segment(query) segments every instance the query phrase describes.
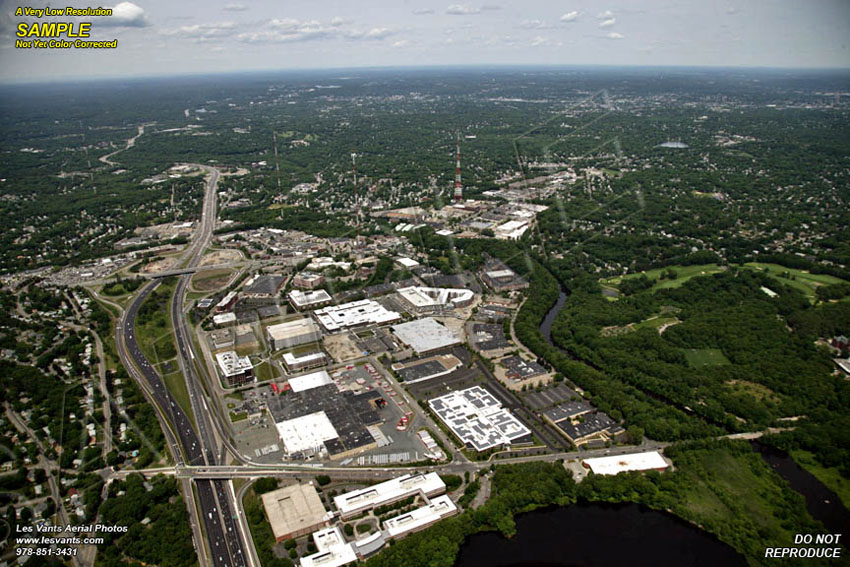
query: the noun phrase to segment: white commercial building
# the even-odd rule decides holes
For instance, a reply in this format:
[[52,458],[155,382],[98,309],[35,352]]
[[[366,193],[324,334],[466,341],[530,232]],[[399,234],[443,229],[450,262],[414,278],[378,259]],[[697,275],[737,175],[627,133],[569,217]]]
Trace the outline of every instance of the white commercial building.
[[399,289],[398,293],[410,309],[416,312],[436,311],[444,309],[452,309],[464,307],[470,305],[474,298],[474,294],[471,290],[456,288],[435,288],[414,286]]
[[293,392],[299,392],[334,383],[331,377],[325,369],[320,371],[291,378],[290,378],[288,382]]
[[384,522],[384,527],[388,539],[398,538],[428,527],[440,520],[453,515],[457,513],[457,507],[448,496],[444,495],[431,500],[430,504],[421,507],[399,516],[390,519]]
[[465,390],[452,392],[428,401],[431,408],[461,441],[478,451],[483,451],[491,448],[509,444],[526,437],[531,438],[531,431],[498,402],[494,396],[480,385]]
[[395,261],[398,265],[405,269],[411,269],[416,267],[420,265],[418,261],[405,257],[398,257]]
[[591,470],[594,474],[605,475],[615,475],[621,472],[655,470],[662,471],[667,469],[669,465],[657,451],[652,452],[638,453],[611,456],[596,458],[584,459],[583,464]]
[[231,312],[217,314],[213,316],[213,321],[216,326],[223,326],[235,324],[237,320],[235,313]]
[[357,562],[358,558],[351,544],[346,543],[338,527],[334,527],[327,529],[318,531],[313,533],[313,539],[318,552],[312,555],[306,556],[301,558],[301,567],[339,567]]
[[327,361],[327,356],[322,352],[314,352],[298,356],[291,354],[293,353],[286,352],[282,358],[283,362],[289,372],[324,365]]
[[298,346],[304,344],[321,340],[321,332],[319,328],[311,318],[304,318],[292,321],[269,326],[266,330],[268,340],[274,350],[278,350]]
[[517,240],[529,229],[529,225],[527,221],[512,220],[504,223],[496,227],[494,231],[496,238],[510,240]]
[[215,355],[220,370],[223,376],[231,383],[244,381],[251,376],[253,366],[248,356],[239,357],[235,351],[226,351]]
[[427,497],[435,496],[445,492],[445,484],[436,472],[424,474],[409,474],[365,488],[347,493],[334,497],[334,502],[343,520],[345,520],[376,507],[390,504],[420,493]]
[[287,456],[299,455],[308,456],[319,454],[325,451],[324,442],[338,437],[337,433],[324,411],[321,411],[275,424]]
[[415,351],[417,355],[427,354],[447,347],[461,344],[461,340],[450,330],[432,318],[424,318],[392,326],[392,330],[398,339]]
[[287,294],[291,305],[298,310],[314,309],[320,307],[330,304],[332,300],[331,296],[324,289],[309,291],[292,290]]
[[313,313],[326,331],[331,332],[349,328],[373,324],[385,324],[399,321],[401,318],[398,312],[390,311],[375,301],[367,299],[324,308]]

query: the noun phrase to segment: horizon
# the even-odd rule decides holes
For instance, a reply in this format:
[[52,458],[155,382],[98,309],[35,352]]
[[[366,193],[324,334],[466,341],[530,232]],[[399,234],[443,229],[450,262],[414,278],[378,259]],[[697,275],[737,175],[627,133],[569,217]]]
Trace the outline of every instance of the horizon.
[[[46,78],[17,81],[6,81],[0,77],[0,88],[35,86],[66,86],[123,82],[138,82],[204,79],[223,77],[253,76],[258,77],[279,75],[304,76],[312,74],[321,75],[356,72],[364,73],[375,72],[413,72],[466,70],[485,71],[530,71],[534,70],[571,71],[661,71],[734,72],[805,74],[850,75],[850,65],[843,67],[797,67],[732,65],[683,65],[597,64],[569,64],[461,63],[457,64],[411,65],[367,65],[352,67],[276,68],[214,71],[190,73],[135,74],[87,77],[72,79],[66,77],[53,79]],[[341,77],[344,81],[354,77]]]
[[[112,16],[61,17],[22,15],[9,0],[0,0],[0,85],[120,78],[343,69],[466,66],[625,66],[723,68],[850,69],[850,3],[843,0],[825,0],[814,6],[783,0],[755,4],[709,3],[687,0],[670,5],[661,0],[647,0],[638,7],[627,0],[609,0],[602,5],[589,0],[504,2],[482,4],[439,2],[435,0],[407,1],[372,0],[354,5],[333,0],[317,4],[300,0],[282,6],[270,0],[241,3],[228,0],[191,0],[174,5],[161,0],[121,1],[110,7]],[[91,41],[119,41],[115,49],[53,48],[16,48],[18,26],[67,21],[75,23],[91,22]]]

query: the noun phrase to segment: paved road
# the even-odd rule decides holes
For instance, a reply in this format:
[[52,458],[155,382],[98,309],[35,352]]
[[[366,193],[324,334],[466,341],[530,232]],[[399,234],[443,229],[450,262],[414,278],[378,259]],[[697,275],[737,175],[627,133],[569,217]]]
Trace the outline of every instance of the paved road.
[[[144,286],[130,305],[122,318],[117,332],[116,343],[123,362],[149,395],[161,414],[169,422],[163,424],[167,439],[178,464],[202,465],[215,462],[189,418],[173,397],[139,347],[135,333],[135,321],[141,304],[160,283],[155,281]],[[242,542],[237,525],[233,519],[226,481],[197,479],[195,484],[199,515],[203,523],[212,567],[246,567]],[[211,235],[215,220],[215,192],[218,175],[216,170],[207,167],[210,175],[205,193],[204,206],[200,228],[186,253],[190,266],[198,261]],[[196,537],[201,533],[194,516],[192,522]],[[184,343],[181,354],[188,354]],[[202,564],[206,563],[199,554]],[[192,494],[186,494],[188,500]]]

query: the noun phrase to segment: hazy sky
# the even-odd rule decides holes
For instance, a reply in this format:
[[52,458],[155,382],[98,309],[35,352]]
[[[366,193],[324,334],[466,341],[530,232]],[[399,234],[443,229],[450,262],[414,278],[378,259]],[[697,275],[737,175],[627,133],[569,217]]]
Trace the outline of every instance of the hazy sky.
[[[403,0],[187,0],[136,0],[112,5],[116,14],[109,18],[88,18],[92,23],[92,39],[119,40],[118,50],[58,49],[15,49],[16,24],[29,19],[14,16],[17,6],[43,7],[46,3],[0,0],[0,82],[79,78],[251,70],[373,66],[479,64],[554,64],[762,66],[775,67],[850,67],[850,0],[604,0],[600,1],[490,0],[463,3]],[[89,5],[73,2],[78,9]]]

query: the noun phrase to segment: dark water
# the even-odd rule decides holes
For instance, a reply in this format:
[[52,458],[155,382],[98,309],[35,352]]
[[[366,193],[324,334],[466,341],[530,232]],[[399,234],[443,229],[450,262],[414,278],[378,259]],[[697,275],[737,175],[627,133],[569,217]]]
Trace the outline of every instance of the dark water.
[[521,515],[516,518],[517,534],[513,539],[507,539],[496,533],[491,532],[473,535],[461,548],[456,567],[611,567],[650,565],[660,567],[745,567],[746,561],[738,553],[709,534],[669,514],[655,511],[636,504],[602,504],[594,503],[550,508]]
[[554,321],[557,315],[565,304],[567,295],[562,288],[558,298],[554,306],[549,310],[540,326],[540,330],[544,337],[549,343],[554,345],[551,338],[551,332]]
[[822,523],[832,533],[850,534],[850,512],[845,508],[837,495],[826,487],[814,476],[802,468],[786,453],[757,442],[752,442],[753,447],[757,450],[771,467],[790,484],[791,488],[805,496],[807,510],[812,517]]

